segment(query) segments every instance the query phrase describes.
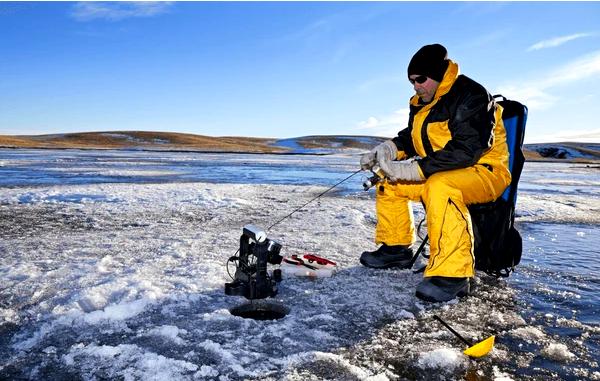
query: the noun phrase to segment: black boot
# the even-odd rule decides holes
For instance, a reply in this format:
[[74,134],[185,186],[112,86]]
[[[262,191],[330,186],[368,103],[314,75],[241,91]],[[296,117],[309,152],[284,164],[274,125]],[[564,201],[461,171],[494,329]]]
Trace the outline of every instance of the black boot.
[[404,269],[409,268],[413,255],[413,251],[411,246],[398,245],[390,246],[384,244],[375,251],[370,252],[364,251],[360,258],[360,263],[367,267],[382,269],[392,268],[394,267]]
[[458,296],[459,297],[465,296],[469,294],[471,290],[470,282],[470,278],[456,278],[448,277],[434,276],[426,278],[417,285],[416,292],[416,296],[420,299],[431,302],[443,302],[451,300]]

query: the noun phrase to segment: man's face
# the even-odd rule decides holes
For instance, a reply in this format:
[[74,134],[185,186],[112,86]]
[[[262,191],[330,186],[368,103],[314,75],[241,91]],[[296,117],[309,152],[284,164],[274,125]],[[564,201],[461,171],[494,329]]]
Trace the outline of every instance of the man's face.
[[413,85],[413,87],[417,95],[425,102],[429,102],[432,100],[440,83],[428,77],[421,75],[414,74],[414,75],[409,76],[409,80]]

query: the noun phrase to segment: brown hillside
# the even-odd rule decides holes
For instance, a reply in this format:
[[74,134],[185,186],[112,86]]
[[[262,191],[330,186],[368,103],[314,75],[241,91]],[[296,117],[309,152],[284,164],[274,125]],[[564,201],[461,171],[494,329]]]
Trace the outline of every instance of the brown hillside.
[[23,148],[54,148],[63,149],[67,148],[88,149],[118,149],[131,148],[155,150],[184,150],[242,152],[281,152],[286,150],[268,145],[275,140],[269,139],[238,137],[213,137],[191,134],[160,132],[128,131],[112,131],[110,132],[98,132],[27,136],[12,136],[0,135],[0,147]]
[[535,161],[543,159],[543,158],[538,152],[525,149],[523,149],[523,153],[526,161]]
[[26,138],[22,138],[10,136],[0,135],[0,147],[18,147],[27,148],[36,147],[40,144],[30,139]]

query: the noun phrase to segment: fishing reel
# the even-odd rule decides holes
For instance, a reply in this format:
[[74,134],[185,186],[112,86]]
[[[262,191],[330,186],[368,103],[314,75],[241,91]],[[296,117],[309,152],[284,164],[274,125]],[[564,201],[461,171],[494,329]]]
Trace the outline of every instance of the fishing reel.
[[379,166],[374,166],[371,170],[372,174],[373,175],[363,182],[363,185],[364,191],[368,191],[369,189],[385,179],[385,174],[381,169]]
[[240,239],[240,248],[237,254],[230,257],[227,263],[229,273],[229,263],[233,261],[236,265],[236,270],[231,282],[225,284],[225,294],[232,296],[243,296],[248,299],[261,299],[274,296],[278,293],[277,283],[281,281],[281,269],[273,269],[272,276],[267,272],[267,264],[277,265],[281,263],[282,259],[280,252],[282,245],[272,240],[268,239],[265,231],[253,225],[245,225]]

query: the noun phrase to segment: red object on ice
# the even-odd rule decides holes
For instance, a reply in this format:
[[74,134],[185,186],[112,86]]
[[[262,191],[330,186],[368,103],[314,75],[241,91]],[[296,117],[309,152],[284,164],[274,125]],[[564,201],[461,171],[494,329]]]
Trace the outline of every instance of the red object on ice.
[[284,258],[283,261],[287,263],[299,266],[304,266],[313,270],[317,268],[313,266],[308,264],[302,259],[297,256],[299,255],[292,255],[291,258]]
[[315,255],[311,254],[305,254],[301,257],[293,253],[290,258],[284,258],[283,261],[287,263],[299,266],[304,266],[310,269],[317,270],[315,269],[319,268],[314,265],[323,266],[336,266],[338,265],[334,262],[325,258],[319,257]]
[[331,264],[329,265],[337,266],[338,265],[334,262],[325,258],[319,257],[315,255],[311,254],[305,254],[304,253],[303,258],[309,261],[309,263],[315,262],[320,265],[326,265]]

